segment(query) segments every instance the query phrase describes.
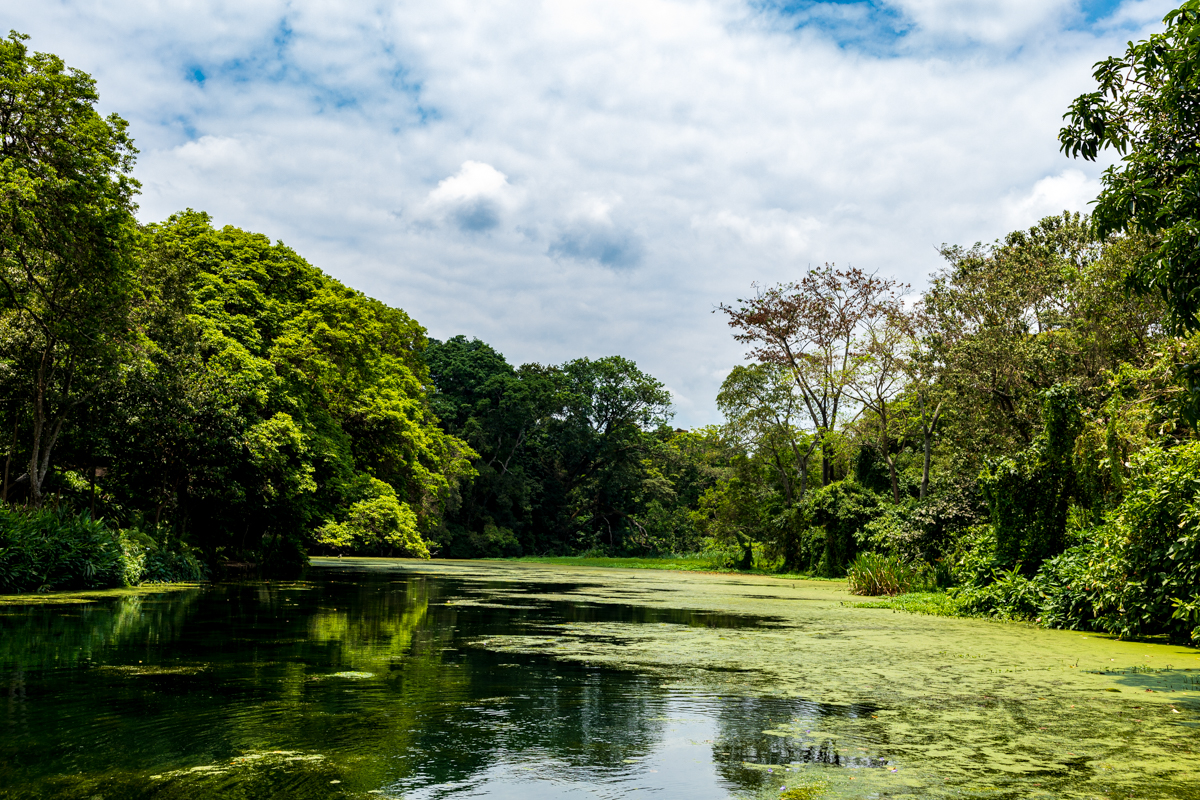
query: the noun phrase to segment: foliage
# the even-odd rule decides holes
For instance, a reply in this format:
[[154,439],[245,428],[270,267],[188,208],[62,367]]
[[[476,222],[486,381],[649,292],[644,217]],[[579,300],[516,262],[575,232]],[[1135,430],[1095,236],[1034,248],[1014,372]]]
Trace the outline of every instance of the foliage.
[[1096,556],[1089,565],[1088,578],[1095,588],[1094,611],[1102,628],[1122,636],[1140,636],[1164,633],[1175,639],[1196,638],[1199,621],[1194,612],[1200,598],[1200,442],[1191,442],[1172,449],[1148,448],[1136,457],[1123,502],[1094,533]]
[[866,329],[872,329],[891,315],[897,294],[908,288],[894,281],[854,268],[839,269],[828,264],[811,270],[799,281],[758,290],[757,297],[738,300],[738,306],[721,305],[736,340],[749,346],[749,357],[763,365],[772,365],[786,373],[800,398],[796,403],[806,411],[806,428],[816,443],[822,444],[822,486],[832,483],[831,460],[824,451],[825,439],[840,426],[851,402],[850,389],[864,365],[859,339]]
[[881,505],[879,498],[852,480],[841,480],[814,492],[811,498],[811,518],[814,524],[819,525],[824,529],[824,547],[817,562],[811,568],[819,575],[834,576],[843,574],[857,554],[864,527],[879,513]]
[[738,554],[735,563],[739,568],[747,570],[754,566],[754,546],[771,538],[775,531],[775,518],[782,509],[777,496],[762,479],[763,464],[740,454],[733,459],[729,474],[707,489],[699,499],[698,507],[693,516],[698,527],[719,547],[735,548]]
[[987,457],[1003,457],[1031,444],[1040,427],[1042,411],[1041,393],[1057,384],[1074,385],[1086,401],[1122,363],[1142,364],[1160,330],[1161,306],[1152,299],[1131,297],[1123,290],[1124,276],[1145,245],[1139,238],[1095,240],[1087,218],[1066,214],[1045,219],[1026,231],[1015,231],[991,246],[941,248],[948,266],[936,274],[923,300],[929,318],[926,340],[932,358],[939,362],[940,395],[944,404],[943,436],[956,453],[980,466]]
[[1159,292],[1166,301],[1168,326],[1177,331],[1200,330],[1200,231],[1195,223],[1200,214],[1197,186],[1199,161],[1196,146],[1200,126],[1200,1],[1188,0],[1164,17],[1165,30],[1135,44],[1131,42],[1123,56],[1108,58],[1095,64],[1096,91],[1076,97],[1065,116],[1068,122],[1059,135],[1064,153],[1094,161],[1102,150],[1112,148],[1122,156],[1120,162],[1105,169],[1093,219],[1100,235],[1127,230],[1147,234],[1152,244],[1141,255],[1130,277],[1139,288]]
[[609,555],[657,553],[696,549],[700,538],[689,513],[706,487],[713,483],[724,445],[712,431],[684,432],[667,429],[669,397],[662,384],[625,358],[577,359],[555,367],[529,364],[514,369],[487,343],[458,336],[443,342],[431,341],[424,355],[436,392],[431,401],[445,431],[469,442],[479,455],[474,464],[479,476],[434,535],[443,552],[454,557],[561,554],[598,549]]
[[933,490],[925,499],[909,498],[898,504],[882,506],[879,514],[863,526],[861,540],[877,550],[895,554],[906,561],[918,560],[932,563],[942,558],[953,549],[955,538],[965,530],[983,521],[984,513],[977,483],[952,476],[942,476],[933,483]]
[[[435,529],[470,472],[470,449],[438,427],[425,399],[424,332],[410,317],[332,281],[285,246],[235,228],[213,229],[206,215],[188,211],[145,230],[143,291],[154,300],[146,319],[147,341],[120,386],[104,396],[109,412],[86,428],[73,430],[67,445],[86,464],[100,454],[110,466],[102,483],[101,508],[115,516],[146,518],[200,547],[206,558],[297,565],[323,525],[351,524],[353,531],[345,541],[372,548],[387,546],[419,555],[424,549],[421,534]],[[382,489],[364,500],[363,487],[376,480],[388,485],[396,500],[384,500]]]
[[316,530],[317,544],[339,551],[347,551],[362,554],[430,558],[428,548],[419,536],[417,516],[408,505],[398,500],[395,490],[388,484],[376,478],[366,478],[359,492],[360,498],[349,507],[345,520],[340,522],[329,521]]
[[876,608],[887,608],[912,613],[917,613],[935,616],[960,616],[962,611],[952,594],[942,591],[918,591],[898,595],[887,599],[855,603],[855,607]]
[[136,546],[126,537],[99,521],[53,509],[36,510],[29,513],[0,509],[0,592],[47,591],[58,589],[128,586],[137,582],[141,571],[141,560]]

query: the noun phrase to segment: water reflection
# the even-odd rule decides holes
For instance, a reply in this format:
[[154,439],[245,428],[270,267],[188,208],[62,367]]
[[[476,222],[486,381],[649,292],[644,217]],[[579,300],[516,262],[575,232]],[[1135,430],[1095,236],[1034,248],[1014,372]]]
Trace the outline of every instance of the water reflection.
[[562,587],[463,584],[419,575],[401,578],[332,574],[309,583],[224,585],[181,593],[128,597],[88,605],[15,607],[0,617],[0,667],[9,687],[0,736],[0,798],[395,797],[399,798],[573,796],[583,789],[606,798],[652,789],[664,797],[715,798],[764,785],[765,773],[752,765],[818,762],[844,766],[880,767],[879,755],[841,752],[829,739],[809,741],[764,733],[774,725],[872,713],[872,708],[712,695],[665,687],[660,678],[487,650],[471,643],[567,622],[663,623],[711,627],[770,625],[774,620],[713,613],[536,599]]

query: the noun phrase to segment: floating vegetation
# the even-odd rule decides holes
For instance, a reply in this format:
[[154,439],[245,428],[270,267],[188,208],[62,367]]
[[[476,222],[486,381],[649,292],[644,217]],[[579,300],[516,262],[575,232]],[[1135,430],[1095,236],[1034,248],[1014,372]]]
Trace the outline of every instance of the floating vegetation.
[[209,668],[205,665],[191,665],[175,666],[145,665],[140,664],[136,665],[102,665],[98,669],[108,672],[133,676],[193,675],[204,672]]
[[168,584],[144,584],[139,586],[98,590],[0,595],[0,607],[72,605],[98,603],[122,597],[137,597],[174,592],[202,591],[205,585],[192,583],[172,583]]
[[150,780],[161,781],[184,778],[208,777],[227,774],[239,770],[260,767],[285,767],[326,761],[326,756],[319,754],[285,750],[249,752],[220,762],[186,768],[149,776]]
[[318,681],[333,678],[352,680],[363,680],[370,679],[375,677],[375,673],[362,671],[343,671],[334,673],[322,674],[308,676],[308,680],[313,681]]

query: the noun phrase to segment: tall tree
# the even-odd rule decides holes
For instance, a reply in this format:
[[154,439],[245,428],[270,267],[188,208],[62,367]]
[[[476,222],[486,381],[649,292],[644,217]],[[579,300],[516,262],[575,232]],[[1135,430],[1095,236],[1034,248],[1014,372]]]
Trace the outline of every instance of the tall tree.
[[718,408],[727,419],[725,430],[747,451],[761,455],[773,468],[778,476],[787,506],[804,501],[809,482],[809,466],[811,458],[820,441],[816,436],[806,435],[799,429],[799,417],[802,413],[801,401],[794,384],[786,370],[771,364],[736,365],[723,383],[717,398]]
[[19,373],[31,424],[27,437],[29,461],[25,478],[33,505],[40,505],[53,450],[67,420],[94,389],[112,377],[131,339],[129,316],[134,290],[136,225],[133,214],[138,183],[130,177],[136,151],[127,133],[127,123],[118,116],[101,117],[94,107],[99,99],[91,76],[68,67],[55,55],[29,52],[23,35],[12,32],[0,45],[0,325],[6,332],[0,345],[9,368]]

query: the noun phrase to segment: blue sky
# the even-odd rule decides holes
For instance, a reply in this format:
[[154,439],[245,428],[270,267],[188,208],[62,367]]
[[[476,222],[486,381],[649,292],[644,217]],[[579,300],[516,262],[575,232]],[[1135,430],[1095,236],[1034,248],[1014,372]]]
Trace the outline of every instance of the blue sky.
[[1171,2],[1095,0],[861,0],[854,2],[707,0],[579,0],[575,2],[322,2],[306,0],[46,0],[7,10],[8,26],[33,36],[30,44],[98,77],[103,108],[128,118],[140,149],[141,217],[150,222],[187,207],[207,210],[216,220],[280,238],[330,274],[412,314],[437,338],[462,333],[492,342],[515,363],[622,353],[665,382],[676,395],[676,423],[686,427],[718,421],[714,401],[721,379],[743,356],[713,306],[749,294],[752,283],[791,280],[818,263],[852,264],[921,285],[938,266],[937,245],[990,240],[1063,209],[1086,210],[1102,166],[1070,161],[1058,153],[1056,134],[1069,99],[1090,88],[1090,65],[1157,29]]

